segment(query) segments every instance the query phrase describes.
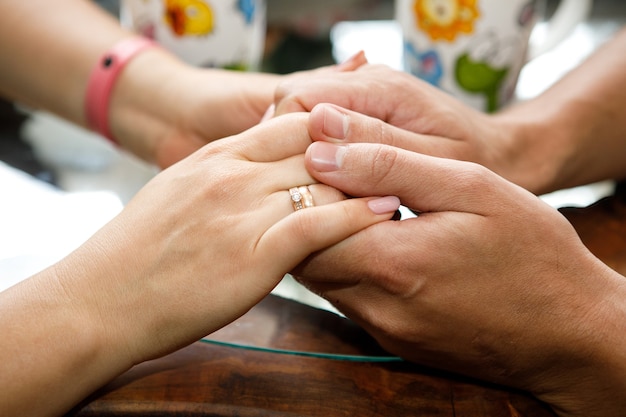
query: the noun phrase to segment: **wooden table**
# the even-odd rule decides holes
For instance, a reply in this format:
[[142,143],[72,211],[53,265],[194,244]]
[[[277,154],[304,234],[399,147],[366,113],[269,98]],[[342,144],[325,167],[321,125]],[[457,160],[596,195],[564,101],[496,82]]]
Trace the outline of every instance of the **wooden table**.
[[[524,393],[440,372],[389,358],[366,333],[349,321],[330,313],[270,295],[246,315],[211,337],[224,342],[287,350],[281,353],[199,342],[163,358],[138,365],[103,388],[68,415],[75,416],[230,416],[253,417],[260,416],[284,417],[291,416],[423,416],[472,417],[476,416],[539,417],[555,416],[548,408]],[[584,209],[566,208],[561,210],[577,229],[586,245],[609,265],[621,273],[626,274],[626,188],[620,185],[614,195]],[[316,352],[370,357],[380,362],[340,360],[304,355],[296,352]]]

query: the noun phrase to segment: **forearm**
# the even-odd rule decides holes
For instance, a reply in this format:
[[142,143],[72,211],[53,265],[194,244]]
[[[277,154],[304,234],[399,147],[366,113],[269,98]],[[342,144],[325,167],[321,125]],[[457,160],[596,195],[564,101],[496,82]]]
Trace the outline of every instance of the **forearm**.
[[3,359],[0,368],[0,415],[53,416],[61,415],[98,388],[131,365],[126,359],[125,352],[104,342],[104,332],[98,316],[83,304],[77,303],[73,296],[83,289],[64,287],[61,277],[57,276],[55,268],[50,268],[0,294],[0,329],[5,343],[0,344],[0,355]]
[[[152,234],[142,235],[115,219],[64,259],[26,280],[0,293],[0,333],[6,342],[0,345],[0,357],[7,359],[0,362],[0,415],[15,416],[61,416],[99,388],[134,365],[173,350],[172,343],[161,349],[161,344],[171,333],[163,323],[165,314],[157,314],[159,307],[172,293],[156,295],[144,281],[155,261],[152,251],[144,250],[139,256],[135,248],[142,237],[152,240],[158,248],[159,242]],[[179,319],[175,311],[169,309],[170,318]],[[188,330],[176,322],[183,333]]]
[[131,35],[120,27],[115,18],[108,15],[92,2],[85,0],[60,0],[52,2],[43,0],[32,0],[17,2],[0,2],[0,13],[2,20],[0,27],[0,53],[3,57],[3,64],[0,68],[0,92],[15,100],[39,108],[43,108],[81,125],[85,125],[85,117],[83,109],[83,101],[88,77],[99,56],[112,45],[121,39]]
[[[131,59],[118,76],[111,92],[108,118],[110,131],[120,145],[145,160],[165,167],[188,155],[210,141],[238,133],[258,123],[271,102],[279,77],[275,75],[243,73],[216,69],[200,69],[186,64],[162,48],[155,48],[143,52]],[[102,54],[118,42],[134,35],[121,27],[118,21],[87,0],[61,0],[53,2],[33,0],[26,2],[0,2],[0,56],[6,56],[0,69],[0,92],[16,101],[49,111],[80,125],[87,126],[84,103],[87,84],[90,74]]]
[[519,161],[529,160],[534,166],[521,175],[526,177],[518,181],[536,194],[607,179],[620,179],[626,177],[626,90],[626,29],[622,31],[596,52],[593,56],[539,97],[511,108],[494,117],[512,130],[514,138],[511,159]]

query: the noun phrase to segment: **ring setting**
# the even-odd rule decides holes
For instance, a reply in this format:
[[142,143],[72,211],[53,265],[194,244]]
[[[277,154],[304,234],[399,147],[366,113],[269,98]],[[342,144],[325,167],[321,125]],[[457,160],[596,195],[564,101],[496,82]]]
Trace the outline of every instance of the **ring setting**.
[[297,211],[306,208],[314,207],[313,197],[308,187],[308,186],[291,187],[289,191],[294,211]]

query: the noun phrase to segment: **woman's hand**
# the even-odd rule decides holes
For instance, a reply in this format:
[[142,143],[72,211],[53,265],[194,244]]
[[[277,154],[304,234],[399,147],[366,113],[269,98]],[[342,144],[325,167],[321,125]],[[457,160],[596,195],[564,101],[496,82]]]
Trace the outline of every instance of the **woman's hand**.
[[209,142],[239,133],[257,124],[272,101],[274,90],[280,79],[278,75],[198,68],[187,65],[163,50],[155,49],[141,53],[129,63],[120,77],[113,93],[110,107],[112,132],[123,147],[147,161],[152,162],[163,168],[167,167],[192,153]]
[[259,123],[273,102],[276,88],[280,81],[294,82],[333,73],[353,71],[367,62],[362,53],[339,65],[284,75],[197,68],[184,64],[165,51],[156,49],[145,52],[133,59],[119,79],[111,105],[113,134],[119,139],[122,146],[142,158],[164,168],[187,156],[209,142],[239,133]]
[[394,194],[400,196],[403,204],[420,213],[418,217],[375,225],[306,260],[294,273],[300,280],[370,332],[386,349],[409,360],[528,390],[551,405],[561,416],[620,416],[626,409],[622,394],[626,388],[626,337],[623,331],[626,321],[626,280],[603,264],[586,249],[567,220],[536,197],[476,164],[437,158],[378,144],[333,144],[317,141],[307,150],[306,164],[314,178],[354,196]]
[[[370,209],[366,200],[344,200],[343,194],[327,186],[316,184],[304,167],[304,151],[311,142],[306,127],[306,114],[295,114],[264,123],[239,135],[209,144],[185,160],[173,166],[142,189],[120,216],[99,235],[107,241],[121,242],[107,256],[123,274],[120,288],[114,288],[114,299],[126,294],[127,286],[145,285],[155,292],[145,291],[145,302],[152,314],[146,315],[150,322],[127,321],[132,339],[141,343],[149,337],[136,337],[138,328],[150,332],[158,322],[163,346],[159,350],[154,343],[133,350],[140,352],[139,360],[167,351],[181,340],[180,332],[188,336],[190,342],[219,328],[241,315],[272,290],[282,277],[311,253],[333,244],[374,223],[391,218],[395,205],[377,215]],[[308,183],[317,206],[294,212],[288,189]],[[203,319],[180,326],[188,316]],[[166,295],[181,292],[181,297],[170,298]],[[173,324],[167,337],[168,322]],[[163,298],[157,305],[154,299]]]
[[[121,213],[72,254],[54,266],[0,294],[0,333],[11,342],[0,345],[0,357],[9,358],[1,367],[0,415],[59,415],[102,385],[135,364],[166,354],[193,342],[238,318],[270,292],[283,276],[312,253],[334,244],[373,224],[390,219],[400,203],[397,198],[346,199],[342,193],[330,187],[316,183],[304,167],[304,152],[311,142],[306,128],[307,114],[293,114],[266,122],[239,135],[211,143],[158,175],[140,191]],[[288,189],[308,184],[316,206],[294,211]],[[47,392],[45,400],[39,401],[42,392]]]

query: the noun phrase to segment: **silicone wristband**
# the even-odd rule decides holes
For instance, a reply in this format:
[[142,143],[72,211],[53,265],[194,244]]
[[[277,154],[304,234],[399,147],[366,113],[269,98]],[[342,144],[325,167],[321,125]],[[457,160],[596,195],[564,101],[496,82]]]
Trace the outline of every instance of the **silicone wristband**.
[[112,91],[119,75],[124,68],[131,59],[141,52],[149,48],[156,46],[156,43],[148,39],[140,37],[134,37],[125,39],[119,42],[101,56],[96,65],[92,71],[88,80],[85,99],[85,112],[88,126],[92,129],[116,144],[118,143],[112,135],[109,126],[109,105]]

